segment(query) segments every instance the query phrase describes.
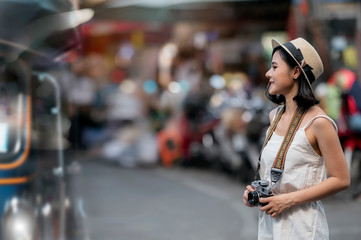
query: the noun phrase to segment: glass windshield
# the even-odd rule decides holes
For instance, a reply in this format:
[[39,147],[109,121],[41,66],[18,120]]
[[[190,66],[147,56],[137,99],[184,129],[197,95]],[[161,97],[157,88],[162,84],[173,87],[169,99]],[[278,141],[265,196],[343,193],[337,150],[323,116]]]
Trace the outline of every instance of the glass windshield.
[[26,94],[25,89],[26,89],[25,82],[21,79],[23,75],[18,67],[14,65],[8,66],[4,65],[1,70],[0,75],[0,161],[8,161],[10,156],[17,153],[21,150],[22,134],[25,129],[26,112],[25,98]]

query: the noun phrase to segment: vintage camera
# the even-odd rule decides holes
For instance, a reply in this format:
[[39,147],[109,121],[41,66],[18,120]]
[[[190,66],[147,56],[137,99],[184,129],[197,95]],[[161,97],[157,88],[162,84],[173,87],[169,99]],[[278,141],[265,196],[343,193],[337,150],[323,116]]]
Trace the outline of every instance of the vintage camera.
[[266,198],[272,196],[272,191],[270,186],[269,185],[269,181],[265,180],[256,180],[258,181],[253,181],[251,184],[252,187],[255,188],[255,191],[250,192],[248,195],[248,200],[249,204],[255,206],[259,205],[264,206],[268,204],[263,204],[259,202],[259,198]]

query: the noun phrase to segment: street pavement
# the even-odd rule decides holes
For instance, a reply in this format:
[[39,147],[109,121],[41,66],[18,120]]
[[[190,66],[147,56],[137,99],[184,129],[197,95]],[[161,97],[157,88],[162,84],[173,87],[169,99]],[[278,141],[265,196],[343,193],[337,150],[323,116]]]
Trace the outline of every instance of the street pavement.
[[[236,240],[257,239],[257,208],[248,208],[243,205],[242,196],[244,185],[224,174],[213,170],[178,167],[167,169],[158,166],[150,168],[122,168],[115,164],[99,160],[79,161],[81,171],[73,178],[72,188],[78,203],[81,203],[82,219],[87,238],[93,240]],[[347,240],[360,239],[361,233],[361,201],[351,201],[345,194],[341,193],[323,201],[328,219],[331,240]]]

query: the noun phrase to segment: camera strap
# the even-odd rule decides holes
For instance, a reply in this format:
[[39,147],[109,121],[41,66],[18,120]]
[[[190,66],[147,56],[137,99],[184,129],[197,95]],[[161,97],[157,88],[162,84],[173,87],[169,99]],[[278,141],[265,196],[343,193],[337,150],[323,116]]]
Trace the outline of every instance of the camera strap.
[[[286,155],[289,148],[294,137],[294,136],[298,129],[306,113],[306,109],[302,107],[297,107],[297,108],[293,116],[287,131],[287,133],[284,138],[280,148],[274,161],[273,165],[271,169],[271,182],[274,184],[279,180],[283,172]],[[285,111],[285,104],[279,112],[278,112],[269,129],[266,138],[259,155],[257,167],[256,174],[255,178],[258,178],[260,166],[261,159],[261,155],[265,146],[266,146],[272,135],[277,126],[277,125],[280,120],[282,115]]]

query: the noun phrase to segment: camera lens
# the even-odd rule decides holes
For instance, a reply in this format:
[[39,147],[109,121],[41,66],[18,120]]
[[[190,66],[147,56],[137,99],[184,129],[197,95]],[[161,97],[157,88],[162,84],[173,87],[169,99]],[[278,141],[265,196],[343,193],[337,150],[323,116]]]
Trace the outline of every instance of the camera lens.
[[248,196],[248,203],[251,205],[255,206],[259,204],[259,197],[257,191],[253,191],[249,193]]

